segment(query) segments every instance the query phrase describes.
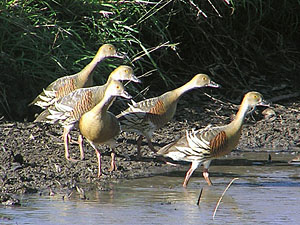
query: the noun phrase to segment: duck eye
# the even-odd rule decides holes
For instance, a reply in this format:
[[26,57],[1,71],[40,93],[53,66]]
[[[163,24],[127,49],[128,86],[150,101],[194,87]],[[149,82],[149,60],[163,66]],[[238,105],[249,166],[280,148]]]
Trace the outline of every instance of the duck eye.
[[115,88],[119,89],[121,87],[117,85],[117,87]]
[[206,80],[208,79],[205,77],[203,77],[204,82]]
[[123,72],[128,73],[128,70],[127,69]]

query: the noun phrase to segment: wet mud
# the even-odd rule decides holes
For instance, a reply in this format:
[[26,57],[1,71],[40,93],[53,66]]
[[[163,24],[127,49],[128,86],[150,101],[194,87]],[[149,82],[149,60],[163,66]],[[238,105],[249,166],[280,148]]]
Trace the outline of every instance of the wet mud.
[[[67,161],[64,156],[64,148],[62,138],[62,128],[58,125],[39,124],[31,122],[10,122],[2,118],[0,122],[0,201],[4,204],[12,204],[13,200],[8,197],[16,194],[31,193],[63,191],[67,192],[81,186],[89,184],[99,190],[107,190],[111,182],[117,182],[123,179],[131,179],[152,176],[176,169],[176,167],[167,165],[150,150],[144,140],[141,159],[136,157],[136,141],[137,137],[135,134],[121,133],[118,137],[118,144],[116,150],[116,157],[117,171],[108,172],[110,165],[110,149],[105,146],[101,147],[102,155],[102,170],[103,174],[101,178],[97,178],[97,162],[95,153],[91,146],[85,141],[85,149],[86,159],[75,163]],[[258,151],[262,149],[267,150],[291,151],[296,152],[300,151],[300,139],[299,135],[300,119],[300,103],[288,103],[284,105],[272,104],[269,113],[265,107],[260,107],[247,117],[237,151],[254,150]],[[197,105],[197,96],[192,103],[190,98],[183,98],[179,103],[175,118],[163,128],[156,131],[152,142],[157,150],[161,147],[184,134],[186,129],[198,129],[209,125],[222,125],[230,122],[237,110],[238,106],[209,100],[202,101],[201,105]],[[70,147],[71,156],[76,159],[80,157],[78,145],[74,142]],[[77,140],[78,130],[71,131],[72,139]]]

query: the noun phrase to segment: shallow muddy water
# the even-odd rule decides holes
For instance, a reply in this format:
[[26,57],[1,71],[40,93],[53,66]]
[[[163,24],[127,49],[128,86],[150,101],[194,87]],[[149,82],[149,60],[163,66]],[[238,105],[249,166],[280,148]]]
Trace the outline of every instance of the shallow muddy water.
[[[287,165],[287,161],[294,157],[285,153],[276,154],[271,152],[272,161],[268,161],[268,153],[245,153],[218,160],[210,169],[211,178],[214,185],[209,188],[202,177],[200,166],[193,175],[187,189],[182,187],[183,178],[187,169],[188,165],[177,168],[170,166],[166,173],[147,178],[125,180],[110,186],[111,190],[107,191],[86,191],[87,200],[80,199],[79,194],[74,192],[70,198],[64,198],[59,194],[52,196],[26,195],[21,197],[21,207],[0,207],[0,224],[7,224],[263,224],[299,224],[300,218],[299,210],[300,194],[300,165]],[[213,220],[213,213],[218,200],[229,183],[234,177],[238,177],[226,192]],[[201,188],[203,188],[200,205],[196,205]]]

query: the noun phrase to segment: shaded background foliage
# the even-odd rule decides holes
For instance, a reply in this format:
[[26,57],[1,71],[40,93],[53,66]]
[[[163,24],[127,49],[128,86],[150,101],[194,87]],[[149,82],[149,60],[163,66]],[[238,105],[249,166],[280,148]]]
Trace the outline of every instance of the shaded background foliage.
[[[109,73],[116,67],[122,64],[132,65],[137,75],[144,74],[142,86],[128,85],[131,91],[136,93],[136,100],[160,94],[185,82],[195,74],[201,72],[207,73],[217,82],[221,84],[223,88],[217,91],[211,92],[215,97],[238,103],[244,93],[249,90],[258,90],[269,98],[299,92],[300,84],[299,72],[300,68],[300,29],[299,24],[300,1],[292,0],[268,0],[240,1],[232,0],[229,5],[223,0],[203,1],[189,0],[145,1],[47,0],[36,1],[32,0],[5,1],[0,2],[0,116],[13,120],[32,120],[37,108],[28,108],[27,104],[51,82],[61,76],[78,72],[91,60],[102,43],[112,43],[122,52],[127,53],[128,57],[125,61],[117,59],[106,59],[104,63],[100,63],[94,72],[95,84],[104,84]],[[299,97],[292,100],[299,101]]]

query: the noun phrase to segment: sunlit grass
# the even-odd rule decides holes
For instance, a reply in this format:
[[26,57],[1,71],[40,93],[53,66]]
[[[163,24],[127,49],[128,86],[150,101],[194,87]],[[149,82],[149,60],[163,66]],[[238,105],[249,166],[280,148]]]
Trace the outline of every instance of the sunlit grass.
[[[109,73],[120,64],[129,64],[135,67],[136,73],[144,73],[155,68],[157,73],[167,85],[171,82],[160,70],[154,57],[153,48],[169,48],[172,44],[162,44],[169,42],[168,36],[162,21],[158,24],[150,21],[149,31],[154,32],[153,36],[163,34],[151,42],[144,43],[140,38],[140,26],[144,23],[148,23],[149,17],[139,20],[150,11],[152,21],[157,11],[156,7],[162,4],[137,4],[131,2],[119,4],[115,2],[103,1],[100,5],[98,1],[76,1],[72,0],[66,1],[57,0],[43,1],[15,1],[1,2],[0,27],[0,46],[2,63],[6,68],[1,80],[1,87],[5,89],[6,95],[1,95],[1,106],[5,108],[6,114],[11,110],[6,102],[13,102],[11,98],[20,95],[26,98],[28,102],[46,86],[52,81],[61,76],[78,72],[90,61],[103,43],[113,43],[119,51],[127,53],[128,58],[123,61],[116,59],[108,59],[97,67],[94,75],[97,84],[104,83]],[[11,87],[17,92],[22,89],[18,94],[11,93]],[[145,53],[144,57],[136,57]],[[24,82],[27,86],[24,89]]]

